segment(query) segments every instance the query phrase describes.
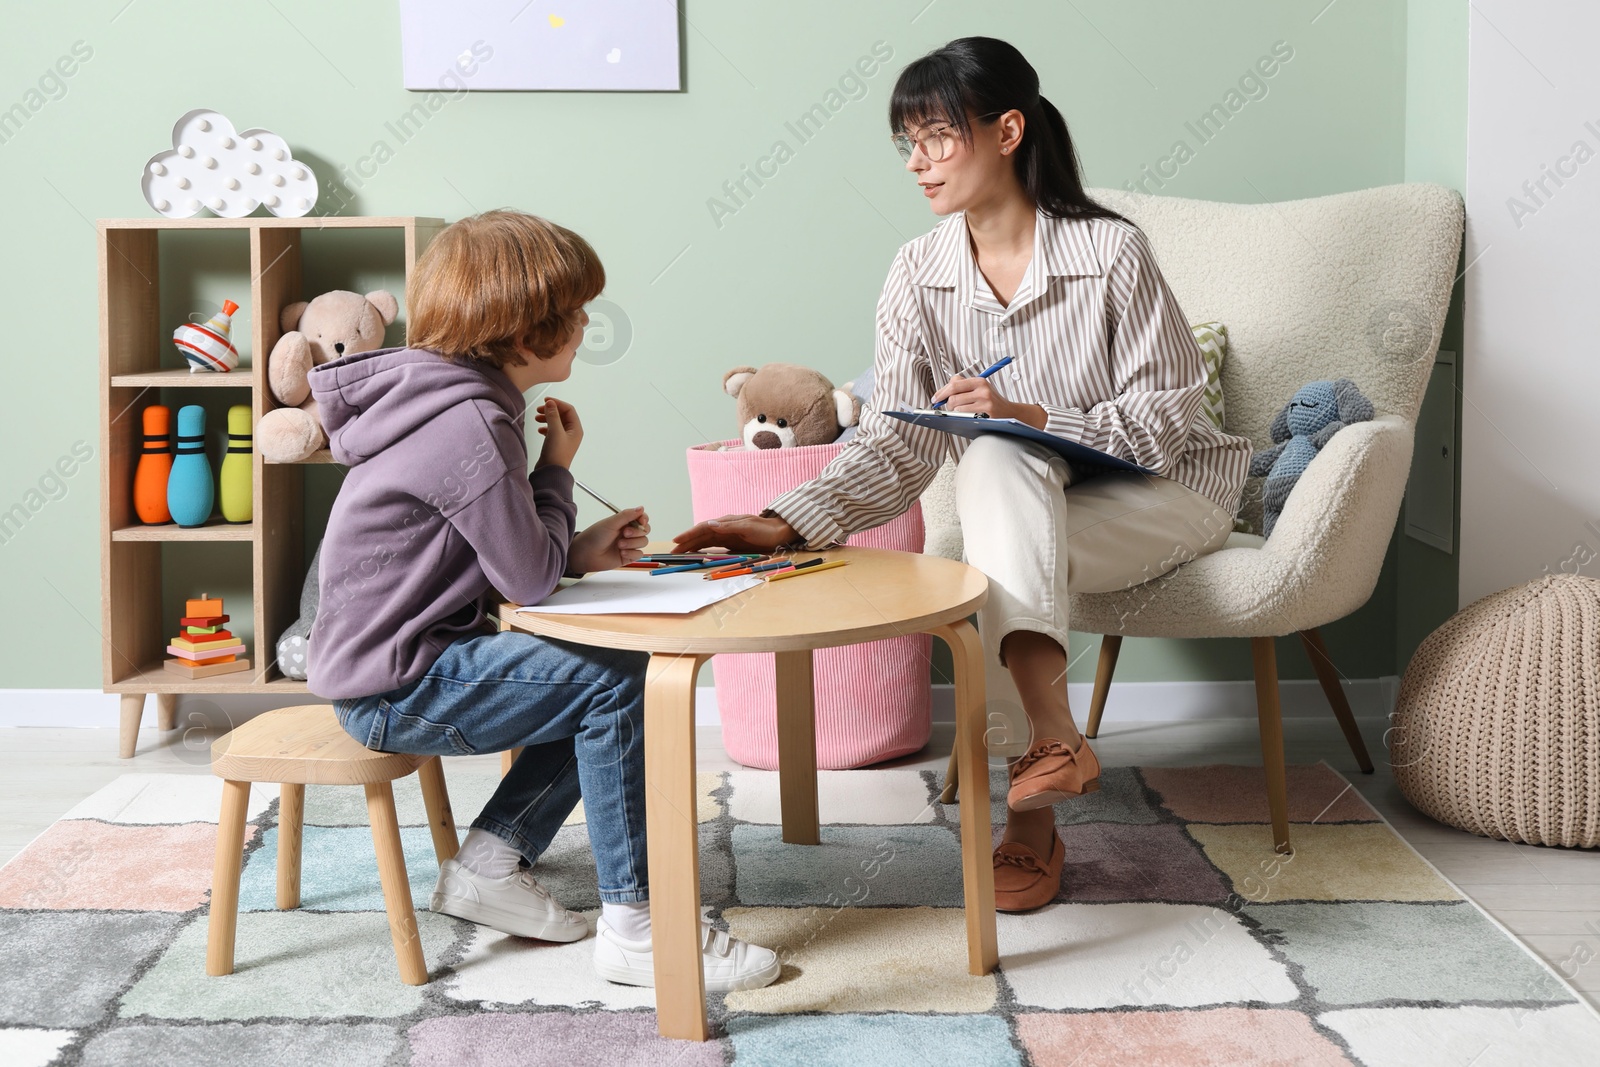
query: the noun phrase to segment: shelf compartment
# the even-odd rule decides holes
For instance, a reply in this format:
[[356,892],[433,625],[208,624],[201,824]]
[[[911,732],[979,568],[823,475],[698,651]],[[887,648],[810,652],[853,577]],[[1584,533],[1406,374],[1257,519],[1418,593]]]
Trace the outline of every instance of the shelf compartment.
[[115,541],[253,541],[255,527],[253,522],[231,523],[218,516],[213,516],[199,527],[182,527],[173,523],[157,525],[130,525],[113,529],[111,537]]
[[222,373],[209,371],[192,373],[185,369],[166,369],[113,375],[111,382],[112,388],[181,388],[196,387],[249,389],[253,387],[252,367],[242,365],[231,372]]
[[[105,691],[123,693],[193,693],[197,694],[242,693],[292,694],[309,692],[304,681],[286,678],[277,674],[275,668],[268,672],[253,661],[250,670],[195,679],[188,679],[165,669],[161,660],[146,661],[140,668],[102,687]],[[260,680],[267,673],[275,675],[267,680]]]

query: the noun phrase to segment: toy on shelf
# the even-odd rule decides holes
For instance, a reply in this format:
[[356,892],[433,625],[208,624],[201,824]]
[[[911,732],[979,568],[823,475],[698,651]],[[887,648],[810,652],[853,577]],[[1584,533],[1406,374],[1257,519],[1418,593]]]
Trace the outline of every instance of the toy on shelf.
[[183,323],[174,330],[173,342],[187,362],[191,373],[200,371],[227,372],[239,365],[239,355],[231,340],[231,317],[239,306],[231,300],[225,300],[221,311],[203,324]]
[[251,410],[248,405],[233,405],[228,408],[228,431],[227,446],[219,473],[220,507],[224,519],[231,523],[247,523],[252,519],[252,449]]
[[142,411],[142,444],[134,478],[133,497],[135,512],[140,521],[147,524],[164,524],[172,521],[167,502],[168,483],[173,460],[170,432],[170,409],[163,405],[150,405]]
[[238,132],[226,117],[208,109],[196,109],[184,114],[173,127],[172,148],[157,154],[146,163],[141,185],[146,201],[159,213],[170,218],[189,218],[208,208],[218,216],[233,218],[248,216],[261,204],[278,217],[300,217],[309,213],[319,194],[317,177],[308,165],[293,158],[284,139],[260,127]]
[[333,291],[284,307],[279,320],[284,332],[268,356],[267,379],[274,399],[284,406],[265,412],[256,430],[257,446],[266,461],[278,463],[302,462],[327,444],[307,378],[312,367],[357,353],[375,350],[383,346],[386,326],[394,321],[399,310],[396,297],[383,289],[364,294],[347,291]]
[[185,600],[185,616],[178,620],[183,632],[172,638],[166,650],[173,655],[162,662],[165,669],[191,679],[250,670],[250,660],[242,655],[243,641],[222,626],[230,619],[223,611],[222,598],[211,598],[202,592],[200,598]]
[[181,527],[202,526],[210,517],[215,497],[211,466],[205,451],[205,409],[198,405],[185,405],[179,409],[177,447],[167,485],[167,505],[173,520]]
[[276,650],[279,669],[285,677],[304,681],[308,678],[309,664],[309,637],[319,605],[319,573],[321,541],[311,559],[302,587],[300,602],[300,617],[277,639]]

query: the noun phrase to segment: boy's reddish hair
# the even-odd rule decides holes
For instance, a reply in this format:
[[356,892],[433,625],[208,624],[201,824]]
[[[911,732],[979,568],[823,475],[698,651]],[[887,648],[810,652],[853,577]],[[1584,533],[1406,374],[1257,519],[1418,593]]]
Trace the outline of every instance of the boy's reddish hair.
[[579,323],[583,306],[597,297],[605,285],[604,269],[592,246],[576,232],[534,215],[509,209],[497,209],[461,219],[445,228],[431,241],[416,265],[407,286],[408,346],[436,351],[450,360],[474,360],[500,368],[507,362],[524,365],[519,346],[545,359],[561,350]]

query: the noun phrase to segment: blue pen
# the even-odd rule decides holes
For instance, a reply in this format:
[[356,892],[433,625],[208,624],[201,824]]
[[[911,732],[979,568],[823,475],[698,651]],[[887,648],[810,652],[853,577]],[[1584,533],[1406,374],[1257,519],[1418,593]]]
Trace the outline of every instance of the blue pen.
[[[978,377],[987,378],[1010,363],[1014,357],[1006,356],[979,374]],[[936,408],[940,407],[946,403],[946,400],[940,400],[932,403],[931,407]]]

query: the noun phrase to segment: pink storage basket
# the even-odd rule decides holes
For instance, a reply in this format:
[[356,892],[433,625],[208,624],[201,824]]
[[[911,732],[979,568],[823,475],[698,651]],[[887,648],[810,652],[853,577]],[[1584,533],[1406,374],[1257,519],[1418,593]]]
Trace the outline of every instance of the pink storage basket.
[[[930,635],[920,634],[816,651],[813,656],[818,767],[826,769],[856,768],[917,751],[927,744],[931,732]],[[695,523],[727,514],[757,513],[778,496],[816,477],[845,445],[839,443],[778,449],[720,451],[717,446],[743,444],[737,439],[691,447],[686,451]],[[719,654],[712,663],[724,744],[729,756],[743,765],[765,769],[777,768],[774,658],[771,654]],[[847,544],[921,553],[925,531],[919,502],[905,513],[880,526],[848,536]]]

